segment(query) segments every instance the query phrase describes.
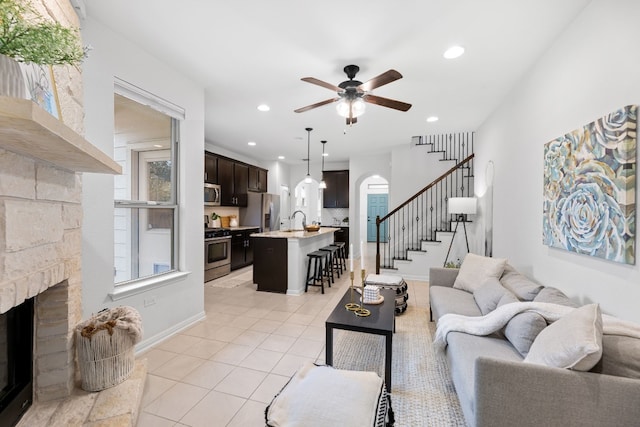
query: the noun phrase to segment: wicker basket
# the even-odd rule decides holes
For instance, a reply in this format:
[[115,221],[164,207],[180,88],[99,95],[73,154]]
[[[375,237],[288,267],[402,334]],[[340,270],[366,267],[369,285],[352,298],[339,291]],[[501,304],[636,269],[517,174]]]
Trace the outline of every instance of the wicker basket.
[[230,226],[230,216],[222,216],[220,217],[221,223],[221,227],[226,228]]
[[75,331],[78,360],[82,381],[82,389],[89,391],[99,391],[119,384],[126,380],[132,373],[135,366],[134,346],[141,339],[141,320],[136,310],[130,307],[117,307],[119,308],[104,311],[77,326]]

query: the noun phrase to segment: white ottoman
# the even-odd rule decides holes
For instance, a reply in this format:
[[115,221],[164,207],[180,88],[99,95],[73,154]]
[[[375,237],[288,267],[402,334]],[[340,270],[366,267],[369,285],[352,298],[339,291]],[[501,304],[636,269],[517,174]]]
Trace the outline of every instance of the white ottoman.
[[330,426],[369,427],[392,427],[394,422],[390,398],[387,394],[383,380],[374,372],[340,370],[329,366],[318,366],[308,361],[299,369],[266,409],[265,413],[266,425],[270,427],[325,427]]

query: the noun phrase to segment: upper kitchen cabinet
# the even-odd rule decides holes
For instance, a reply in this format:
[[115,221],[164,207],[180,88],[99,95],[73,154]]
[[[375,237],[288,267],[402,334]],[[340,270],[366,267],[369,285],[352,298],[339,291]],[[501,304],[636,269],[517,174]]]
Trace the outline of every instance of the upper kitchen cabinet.
[[249,166],[248,171],[248,190],[255,192],[267,192],[267,170],[254,166]]
[[218,184],[218,171],[217,167],[218,157],[211,153],[205,151],[204,178],[205,183]]
[[349,170],[343,170],[341,171],[324,171],[323,175],[327,188],[323,190],[323,208],[349,208]]
[[248,174],[249,166],[223,157],[218,157],[217,164],[218,183],[221,188],[221,206],[234,206],[247,207]]

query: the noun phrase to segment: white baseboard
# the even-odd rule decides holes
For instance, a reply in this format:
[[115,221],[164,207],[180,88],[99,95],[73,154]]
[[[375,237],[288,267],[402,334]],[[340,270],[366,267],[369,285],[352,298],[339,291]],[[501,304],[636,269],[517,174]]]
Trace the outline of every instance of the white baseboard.
[[138,356],[148,350],[153,346],[158,344],[166,340],[172,336],[186,329],[206,317],[206,313],[203,311],[199,313],[159,333],[136,344],[135,349],[135,355]]

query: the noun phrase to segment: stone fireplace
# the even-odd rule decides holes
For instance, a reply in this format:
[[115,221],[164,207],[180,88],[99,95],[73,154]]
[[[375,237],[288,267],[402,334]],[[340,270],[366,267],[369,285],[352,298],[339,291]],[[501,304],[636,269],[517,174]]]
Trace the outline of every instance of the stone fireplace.
[[4,313],[31,298],[35,298],[34,339],[34,398],[40,402],[67,397],[73,389],[75,377],[73,334],[74,326],[82,320],[81,299],[81,229],[82,217],[81,194],[81,179],[79,174],[0,148],[0,313]]
[[[83,89],[81,67],[57,66],[53,68],[59,101],[58,110],[60,118],[55,118],[29,100],[0,96],[0,315],[29,300],[34,302],[33,329],[33,407],[22,419],[18,426],[82,425],[111,420],[109,425],[134,425],[146,375],[146,363],[138,362],[130,379],[119,385],[97,393],[89,393],[78,389],[78,377],[74,340],[75,326],[83,320],[82,301],[82,172],[121,174],[120,166],[83,137],[84,129]],[[80,22],[69,0],[27,0],[43,15],[68,26],[79,28]]]

